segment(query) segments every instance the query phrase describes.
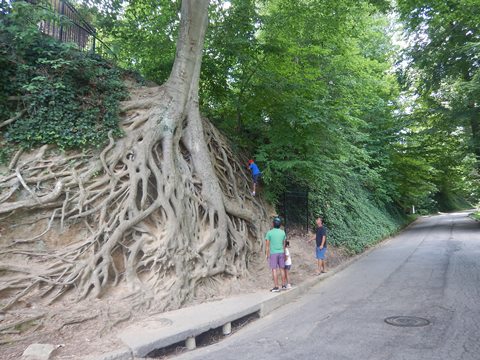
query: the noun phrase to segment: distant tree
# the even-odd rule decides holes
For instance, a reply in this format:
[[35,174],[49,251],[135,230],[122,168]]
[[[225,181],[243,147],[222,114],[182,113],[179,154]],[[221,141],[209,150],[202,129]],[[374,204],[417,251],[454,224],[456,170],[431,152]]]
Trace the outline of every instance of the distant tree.
[[[467,127],[471,136],[471,149],[480,161],[480,104],[478,98],[480,91],[480,64],[478,58],[480,51],[480,16],[478,12],[478,2],[474,0],[449,1],[445,0],[423,0],[419,1],[397,0],[400,17],[410,37],[411,46],[407,51],[408,70],[411,81],[422,96],[430,98],[431,103],[437,103],[436,110],[442,112],[445,119],[458,125]],[[479,160],[476,167],[480,167]]]

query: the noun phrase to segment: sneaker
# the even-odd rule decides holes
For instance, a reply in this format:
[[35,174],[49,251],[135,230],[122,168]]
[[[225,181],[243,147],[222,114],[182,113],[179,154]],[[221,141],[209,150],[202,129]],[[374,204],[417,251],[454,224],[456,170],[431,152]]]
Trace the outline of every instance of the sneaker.
[[286,289],[291,289],[292,288],[291,284],[287,284],[286,287]]
[[282,285],[281,289],[284,290],[288,289],[287,288],[287,286],[286,285]]
[[270,292],[279,292],[280,291],[278,287],[275,287],[271,289]]
[[257,194],[254,192],[252,192],[252,196],[255,196]]

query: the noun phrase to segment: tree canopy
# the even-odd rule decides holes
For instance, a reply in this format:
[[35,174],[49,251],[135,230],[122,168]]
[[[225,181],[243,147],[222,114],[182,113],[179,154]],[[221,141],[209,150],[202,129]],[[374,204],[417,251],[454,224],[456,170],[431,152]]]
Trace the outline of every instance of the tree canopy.
[[[405,209],[412,207],[426,211],[451,209],[475,203],[478,197],[478,179],[475,164],[478,154],[478,85],[478,10],[473,1],[399,1],[392,6],[389,2],[340,0],[332,1],[233,0],[212,2],[201,76],[201,111],[231,138],[234,146],[247,156],[254,157],[262,168],[270,199],[276,201],[287,187],[300,186],[309,188],[317,200],[314,212],[324,214],[330,222],[343,221],[337,218],[350,217],[363,222],[363,214],[383,206]],[[151,79],[162,80],[162,70],[170,66],[169,53],[173,53],[171,40],[176,28],[175,2],[136,1],[129,4],[122,19],[118,18],[108,34],[122,50],[119,54],[123,64],[128,64]],[[408,45],[404,51],[391,38],[398,35],[398,25],[403,28],[403,35]],[[136,36],[118,36],[113,28],[134,32]],[[131,48],[129,44],[134,44],[133,53],[137,60],[121,54]],[[146,64],[152,64],[153,74],[145,68]],[[143,44],[141,50],[137,49],[139,40]]]
[[[415,1],[399,0],[392,5],[389,1],[345,0],[242,0],[220,1],[210,1],[209,20],[203,53],[199,97],[201,112],[229,137],[232,148],[245,158],[255,158],[261,169],[268,199],[277,203],[285,190],[296,187],[309,188],[313,206],[311,215],[322,214],[335,230],[334,235],[340,243],[351,242],[353,248],[362,248],[362,244],[394,230],[398,216],[414,206],[424,212],[465,207],[478,201],[478,174],[480,150],[479,104],[479,10],[475,0],[450,1],[434,0]],[[146,79],[161,83],[167,79],[175,57],[175,46],[179,28],[180,1],[137,0],[126,3],[118,1],[90,0],[77,3],[97,28],[98,34],[115,52],[118,66],[139,72]],[[397,36],[404,36],[401,44],[391,42]]]
[[436,171],[431,177],[436,186],[435,198],[447,209],[454,207],[452,201],[460,196],[474,202],[478,199],[478,172],[480,156],[480,105],[478,101],[479,90],[480,18],[480,11],[476,1],[443,1],[439,0],[415,1],[398,0],[398,12],[406,33],[406,39],[409,45],[405,50],[402,58],[403,62],[402,80],[406,92],[416,99],[410,115],[417,138],[424,142],[421,153]]

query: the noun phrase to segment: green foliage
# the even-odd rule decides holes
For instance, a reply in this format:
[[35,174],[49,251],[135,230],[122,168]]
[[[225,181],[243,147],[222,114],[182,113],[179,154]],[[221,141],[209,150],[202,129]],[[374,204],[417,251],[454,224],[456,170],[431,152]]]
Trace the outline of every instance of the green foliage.
[[480,69],[478,58],[479,51],[480,15],[478,1],[470,0],[462,0],[454,2],[441,0],[424,0],[420,1],[398,0],[398,9],[412,44],[406,51],[405,60],[410,65],[405,69],[403,78],[407,79],[406,86],[414,87],[414,91],[421,96],[422,107],[431,111],[439,119],[463,129],[465,133],[464,139],[468,139],[469,151],[477,157],[477,172],[480,167],[480,105],[478,101]]
[[406,216],[395,207],[372,201],[370,192],[361,187],[355,179],[336,178],[341,182],[324,189],[328,195],[317,192],[313,193],[310,199],[317,212],[315,216],[322,216],[329,230],[329,242],[337,246],[341,246],[354,253],[359,253],[383,239],[394,234],[408,221]]
[[396,230],[405,218],[395,211],[395,206],[391,205],[401,197],[388,176],[394,162],[396,134],[399,129],[393,116],[393,104],[398,92],[395,78],[387,72],[391,65],[389,61],[393,49],[386,34],[387,21],[368,2],[348,1],[275,1],[262,2],[262,7],[256,8],[253,1],[233,1],[230,8],[220,10],[209,33],[203,71],[203,111],[254,157],[262,170],[266,196],[274,203],[289,186],[300,186],[309,188],[312,195],[313,213],[323,213],[332,232],[334,244],[343,245],[355,252]]
[[[290,185],[309,188],[313,207],[312,215],[323,214],[331,231],[333,242],[357,252],[393,232],[408,220],[404,214],[413,205],[423,213],[462,207],[468,202],[475,203],[479,196],[478,175],[472,150],[475,146],[473,114],[479,115],[480,76],[478,71],[478,8],[473,0],[461,0],[461,6],[440,0],[398,1],[399,15],[413,35],[411,50],[404,63],[412,70],[402,76],[412,88],[401,93],[393,62],[398,59],[398,49],[392,45],[389,18],[382,11],[390,10],[391,2],[380,0],[232,0],[228,2],[212,0],[201,73],[201,111],[232,139],[236,152],[255,158],[263,173],[263,192],[274,204]],[[174,59],[174,47],[178,24],[178,1],[140,0],[128,3],[121,11],[120,1],[90,0],[103,5],[96,7],[96,19],[109,43],[116,50],[121,64],[140,71],[147,78],[161,82],[166,79]]]
[[0,142],[0,164],[7,164],[13,153],[14,149],[11,145],[9,146],[6,141],[2,140]]
[[[40,33],[36,25],[40,21],[54,16],[48,7],[36,6],[21,2],[15,2],[13,8],[0,23],[0,36],[2,40],[0,48],[0,77],[4,81],[0,98],[0,113],[3,119],[11,117],[24,107],[26,114],[11,124],[3,135],[7,141],[29,148],[44,144],[54,144],[63,149],[99,146],[105,142],[110,131],[115,136],[121,135],[118,125],[118,103],[126,94],[118,69],[95,55],[77,52],[71,45],[60,43],[51,38]],[[18,98],[22,101],[11,102],[8,97]]]
[[472,217],[478,221],[480,221],[480,212],[476,212],[472,214]]
[[122,4],[116,1],[91,0],[93,1],[84,1],[90,5],[90,14],[94,13],[91,19],[98,30],[99,34],[117,56],[118,65],[124,68],[138,71],[149,80],[162,83],[166,80],[172,67],[175,55],[175,48],[179,22],[178,15],[180,8],[180,1],[162,0],[150,0],[126,2]]

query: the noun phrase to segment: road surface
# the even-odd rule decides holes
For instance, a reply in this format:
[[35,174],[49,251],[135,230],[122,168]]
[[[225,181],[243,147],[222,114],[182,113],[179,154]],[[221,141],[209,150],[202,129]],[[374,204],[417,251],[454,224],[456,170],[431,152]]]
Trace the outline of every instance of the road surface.
[[[321,282],[299,299],[252,323],[219,343],[178,356],[178,360],[197,359],[226,360],[230,359],[253,360],[285,359],[370,360],[382,359],[405,360],[480,360],[480,224],[470,219],[465,212],[421,218],[399,235],[383,244],[344,270]],[[426,325],[422,326],[394,326],[386,323],[385,318],[404,316],[413,318],[393,320],[396,325]],[[430,324],[421,323],[422,319]]]

